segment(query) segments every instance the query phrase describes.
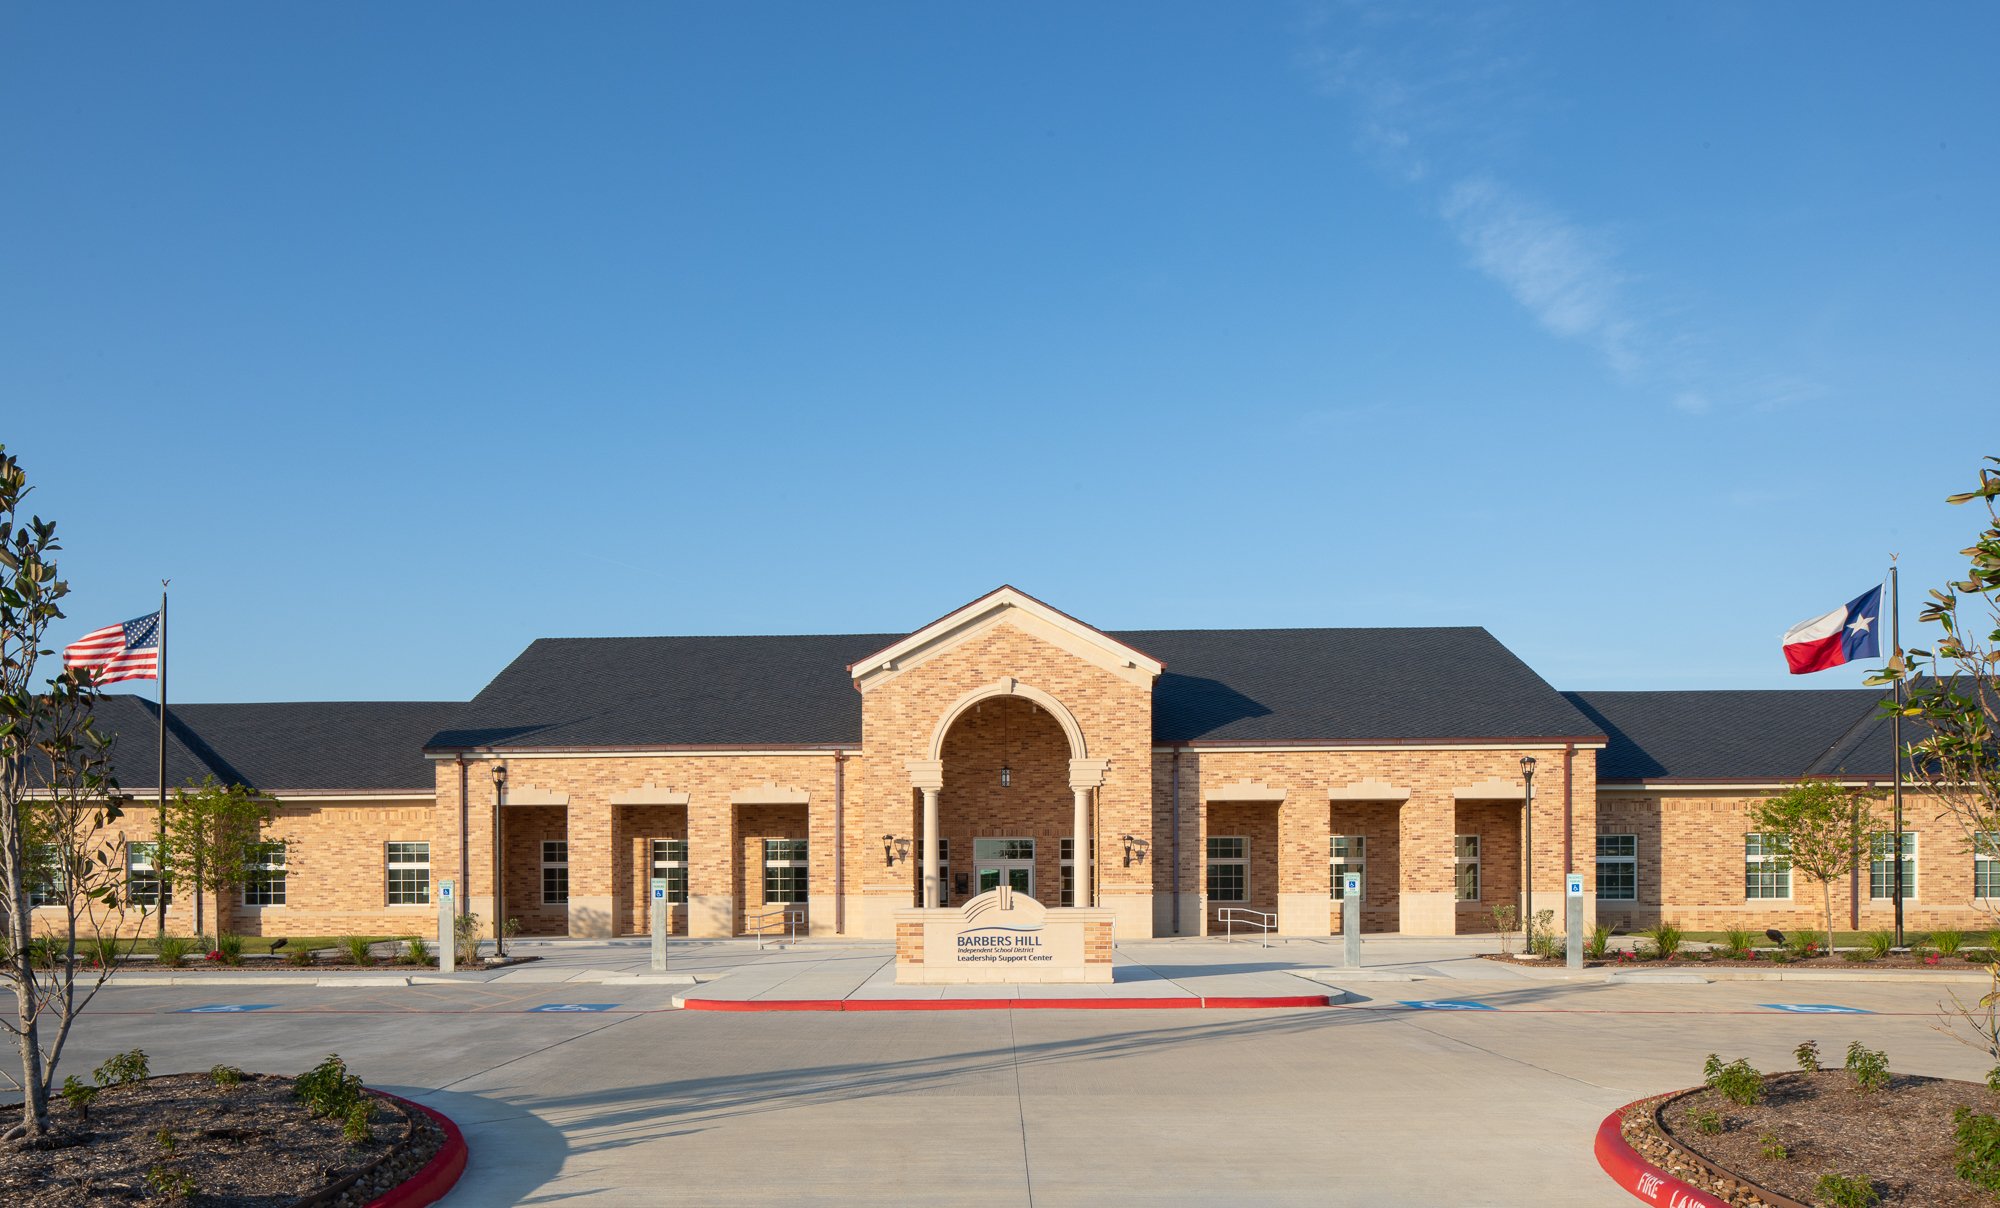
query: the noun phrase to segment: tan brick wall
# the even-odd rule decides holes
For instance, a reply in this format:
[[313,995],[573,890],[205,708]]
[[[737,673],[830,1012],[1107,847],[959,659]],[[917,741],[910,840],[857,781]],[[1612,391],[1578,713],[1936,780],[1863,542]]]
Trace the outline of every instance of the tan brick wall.
[[[1217,918],[1219,911],[1234,905],[1274,915],[1277,910],[1282,866],[1295,873],[1296,835],[1292,836],[1294,849],[1280,854],[1280,807],[1275,804],[1247,803],[1219,803],[1208,806],[1206,834],[1210,837],[1244,837],[1247,841],[1247,899],[1231,903],[1211,901],[1207,904],[1210,932],[1225,930]],[[1206,888],[1207,866],[1205,837],[1202,886]],[[1243,928],[1239,924],[1233,931],[1241,935]]]
[[[687,840],[687,808],[683,806],[629,806],[619,808],[613,817],[618,849],[624,856],[614,874],[614,898],[618,905],[613,927],[618,934],[650,935],[651,923],[650,883],[653,875],[652,845],[655,840]],[[674,908],[670,912],[669,934],[685,936],[687,929],[686,910]]]
[[[1329,834],[1362,836],[1366,861],[1361,929],[1364,933],[1395,931],[1401,926],[1398,908],[1398,818],[1396,805],[1388,803],[1341,802],[1330,804]],[[1331,932],[1339,932],[1343,928],[1342,905],[1332,899],[1331,867],[1328,863],[1328,888]]]
[[[952,879],[966,878],[967,892],[950,896],[952,902],[977,893],[974,838],[1023,837],[1035,840],[1034,897],[1045,906],[1060,905],[1060,841],[1073,833],[1073,793],[1069,784],[1069,750],[1062,729],[1052,716],[1021,697],[998,697],[979,703],[949,731],[944,746],[944,787],[940,796],[940,836],[947,842]],[[920,892],[921,850],[914,843],[909,864],[912,898]],[[1009,767],[1010,785],[1000,785],[1000,768]]]

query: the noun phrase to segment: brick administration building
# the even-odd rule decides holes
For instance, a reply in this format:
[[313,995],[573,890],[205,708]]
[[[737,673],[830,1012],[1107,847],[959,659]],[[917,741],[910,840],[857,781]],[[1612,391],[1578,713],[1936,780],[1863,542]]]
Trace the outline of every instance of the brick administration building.
[[[455,879],[465,907],[491,921],[497,829],[504,912],[528,935],[615,936],[648,931],[648,880],[668,880],[674,934],[723,937],[797,910],[812,933],[889,938],[892,912],[927,899],[949,904],[1005,882],[1047,904],[1110,908],[1120,938],[1213,932],[1224,908],[1272,915],[1280,934],[1325,935],[1341,928],[1340,872],[1361,872],[1363,929],[1427,936],[1492,930],[1491,907],[1520,899],[1525,757],[1534,759],[1533,864],[1537,906],[1559,907],[1565,871],[1583,874],[1587,915],[1636,927],[1664,918],[1695,927],[1811,925],[1820,913],[1817,886],[1794,884],[1747,828],[1751,804],[1808,774],[1879,786],[1891,776],[1891,746],[1874,691],[1558,692],[1480,628],[1101,631],[1006,586],[909,634],[557,639],[536,641],[470,702],[360,702],[175,706],[171,716],[167,780],[244,782],[281,804],[271,831],[291,844],[225,906],[224,928],[250,934],[428,933],[438,879]],[[1906,915],[1915,926],[1975,924],[1974,896],[2000,896],[2000,875],[1919,798],[1907,801]],[[148,867],[156,715],[149,701],[123,696],[105,700],[104,727],[117,733],[131,884],[142,900],[160,890]],[[1887,926],[1891,852],[1885,837],[1860,877],[1835,886],[1842,926]],[[167,888],[169,929],[188,929],[192,910]],[[1079,887],[1073,853],[1092,852]]]

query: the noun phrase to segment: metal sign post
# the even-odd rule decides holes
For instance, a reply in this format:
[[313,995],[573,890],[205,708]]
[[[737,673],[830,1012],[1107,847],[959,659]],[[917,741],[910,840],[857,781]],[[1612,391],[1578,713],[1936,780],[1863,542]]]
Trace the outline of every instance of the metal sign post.
[[442,973],[454,973],[456,964],[455,941],[455,903],[454,882],[449,879],[441,879],[438,884],[438,945],[439,967]]
[[1570,970],[1581,970],[1583,966],[1583,878],[1581,874],[1570,873],[1566,876],[1567,934],[1567,965]]
[[667,942],[669,906],[667,899],[667,880],[655,877],[651,882],[651,967],[654,972],[664,972],[668,969]]
[[1362,902],[1360,874],[1349,872],[1343,874],[1342,910],[1344,945],[1344,962],[1347,967],[1356,968],[1360,967],[1360,919]]

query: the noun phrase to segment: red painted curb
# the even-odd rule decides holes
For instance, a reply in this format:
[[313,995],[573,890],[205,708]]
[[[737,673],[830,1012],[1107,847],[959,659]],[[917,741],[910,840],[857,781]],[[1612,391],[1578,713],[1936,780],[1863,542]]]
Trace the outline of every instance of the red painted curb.
[[806,1011],[839,1012],[1008,1010],[1027,1009],[1095,1010],[1252,1009],[1274,1009],[1330,1006],[1327,995],[1297,995],[1291,996],[1236,997],[1015,998],[894,1000],[890,999],[723,1000],[685,999],[682,1009],[689,1010],[755,1013]]
[[386,1092],[373,1091],[378,1095],[431,1118],[444,1131],[444,1143],[434,1157],[408,1179],[368,1203],[365,1208],[423,1208],[438,1201],[453,1188],[466,1167],[469,1151],[460,1130],[452,1120],[434,1109]]
[[1694,1187],[1650,1164],[1623,1139],[1620,1125],[1625,1113],[1649,1100],[1636,1101],[1613,1112],[1601,1123],[1596,1135],[1594,1152],[1599,1165],[1619,1186],[1639,1199],[1668,1208],[1729,1208],[1726,1202]]

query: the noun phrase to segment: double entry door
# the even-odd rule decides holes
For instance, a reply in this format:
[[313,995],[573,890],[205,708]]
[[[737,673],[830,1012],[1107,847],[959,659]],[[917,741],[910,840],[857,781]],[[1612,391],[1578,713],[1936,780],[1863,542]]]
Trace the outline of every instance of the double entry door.
[[1035,863],[1035,840],[1031,838],[975,838],[973,843],[978,892],[984,893],[1004,885],[1019,893],[1034,897]]

